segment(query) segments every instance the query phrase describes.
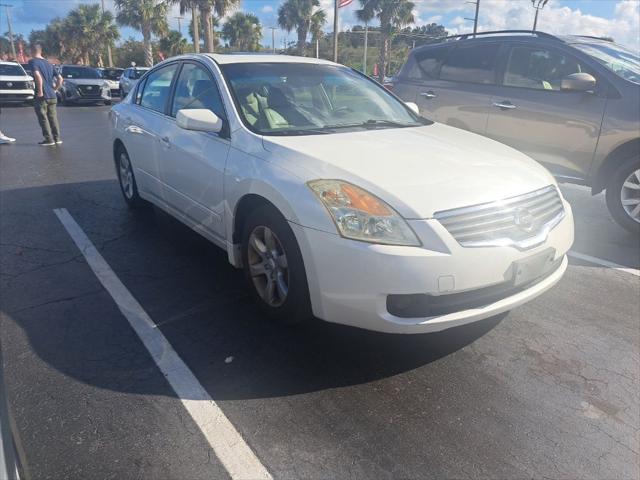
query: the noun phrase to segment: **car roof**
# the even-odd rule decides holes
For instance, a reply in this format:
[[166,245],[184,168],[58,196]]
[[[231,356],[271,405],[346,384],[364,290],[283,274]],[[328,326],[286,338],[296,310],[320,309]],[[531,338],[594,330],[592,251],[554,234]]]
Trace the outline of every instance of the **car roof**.
[[213,59],[216,63],[221,64],[246,63],[295,63],[314,64],[335,65],[334,63],[326,60],[314,58],[288,55],[262,54],[214,54],[208,53],[206,54],[199,54],[195,56],[207,56]]

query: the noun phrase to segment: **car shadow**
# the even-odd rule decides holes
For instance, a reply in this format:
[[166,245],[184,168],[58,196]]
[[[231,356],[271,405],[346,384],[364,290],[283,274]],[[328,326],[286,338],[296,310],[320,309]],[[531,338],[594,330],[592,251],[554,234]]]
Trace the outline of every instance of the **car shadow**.
[[459,351],[494,328],[506,315],[436,333],[417,335],[395,335],[372,332],[315,320],[296,327],[285,327],[266,319],[249,299],[241,272],[230,266],[225,253],[156,208],[132,213],[124,207],[116,181],[102,181],[3,191],[0,246],[3,329],[3,341],[24,335],[33,351],[51,368],[82,382],[102,388],[138,394],[174,395],[145,349],[109,295],[102,288],[54,214],[50,206],[66,207],[125,285],[145,309],[172,346],[215,400],[262,398],[284,396],[372,382],[419,368]]

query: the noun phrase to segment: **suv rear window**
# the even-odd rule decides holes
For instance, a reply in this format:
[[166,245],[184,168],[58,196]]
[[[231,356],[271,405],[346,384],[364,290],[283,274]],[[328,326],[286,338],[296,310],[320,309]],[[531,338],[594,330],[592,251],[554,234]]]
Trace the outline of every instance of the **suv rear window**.
[[445,80],[476,83],[487,84],[494,84],[496,81],[496,66],[498,54],[500,47],[499,43],[491,43],[489,44],[481,44],[459,47],[455,48],[447,57],[442,67],[440,75],[440,79]]
[[444,59],[451,50],[451,48],[432,48],[416,53],[414,59],[413,65],[408,73],[408,77],[412,79],[436,79],[441,66]]

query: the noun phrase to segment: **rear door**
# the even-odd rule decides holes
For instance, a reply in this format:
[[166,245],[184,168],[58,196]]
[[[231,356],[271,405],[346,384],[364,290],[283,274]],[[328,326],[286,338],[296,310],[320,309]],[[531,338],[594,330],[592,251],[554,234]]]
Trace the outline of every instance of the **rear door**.
[[[487,135],[519,150],[545,165],[557,175],[582,178],[587,175],[597,143],[606,104],[607,90],[606,81],[579,59],[566,50],[544,45],[540,46],[513,42],[510,49],[500,91],[492,100],[493,107],[488,120]],[[588,72],[596,78],[597,84],[594,92],[561,91],[560,86],[562,78],[570,74]]]
[[[164,185],[164,197],[166,202],[195,226],[219,237],[224,237],[223,208],[223,184],[225,167],[230,146],[227,117],[216,81],[205,65],[194,61],[188,61],[183,64],[176,83],[168,119],[163,125],[158,155],[160,172]],[[225,127],[221,133],[211,133],[185,130],[176,125],[175,117],[180,109],[209,109],[224,121]]]
[[176,62],[157,69],[149,74],[136,92],[135,104],[125,111],[122,119],[125,123],[125,145],[130,155],[139,189],[161,200],[163,195],[157,156],[160,149],[161,137],[160,133],[163,129],[163,125],[167,120],[166,110],[170,97],[171,86],[179,64]]
[[492,100],[497,92],[497,72],[500,61],[501,46],[499,42],[484,41],[429,50],[416,59],[416,67],[422,79],[416,93],[416,99],[422,115],[433,120],[477,133],[484,134]]

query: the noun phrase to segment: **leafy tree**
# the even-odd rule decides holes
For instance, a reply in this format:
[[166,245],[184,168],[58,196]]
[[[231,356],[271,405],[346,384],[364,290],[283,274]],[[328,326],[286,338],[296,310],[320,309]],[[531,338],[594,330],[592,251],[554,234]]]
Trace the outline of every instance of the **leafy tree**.
[[70,12],[64,21],[62,28],[67,39],[73,39],[75,48],[79,51],[79,55],[85,65],[91,64],[91,55],[97,58],[97,65],[103,66],[102,55],[102,50],[106,44],[113,46],[115,40],[119,38],[119,32],[117,27],[113,22],[113,15],[108,11],[102,12],[98,4],[87,5],[83,4]]
[[318,24],[324,24],[326,17],[323,10],[318,9],[320,4],[319,0],[287,0],[278,8],[278,22],[279,26],[288,32],[296,29],[297,37],[297,51],[298,55],[304,56],[308,33],[312,30],[312,22],[314,22],[313,30],[316,30]]
[[182,54],[186,52],[188,48],[188,42],[182,35],[179,31],[172,30],[159,41],[159,47],[161,51],[167,54],[167,56],[174,56]]
[[259,20],[256,15],[237,12],[228,18],[222,28],[222,37],[227,41],[232,48],[238,51],[258,51],[260,48],[260,41],[262,37],[262,28]]
[[357,10],[356,14],[359,19],[368,23],[374,18],[378,18],[380,25],[380,30],[379,73],[379,82],[383,80],[387,72],[387,68],[390,57],[390,42],[394,34],[399,29],[415,22],[412,12],[415,6],[414,3],[408,0],[360,0],[361,9]]
[[240,5],[240,0],[192,0],[196,2],[203,18],[204,25],[205,51],[210,52],[214,52],[215,50],[214,18],[222,18],[228,13]]
[[195,22],[201,24],[201,18],[198,13],[198,9],[197,2],[193,0],[168,0],[170,4],[175,4],[179,5],[180,15],[184,15],[187,11],[191,12],[191,17],[189,32],[193,41],[194,49],[197,54],[200,50],[200,38],[201,29],[196,30],[192,29]]
[[141,31],[145,48],[145,63],[148,67],[153,65],[153,58],[152,35],[164,35],[168,30],[167,16],[168,8],[168,4],[160,0],[113,0],[118,11],[116,18],[118,24],[131,27]]

